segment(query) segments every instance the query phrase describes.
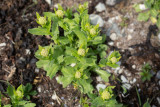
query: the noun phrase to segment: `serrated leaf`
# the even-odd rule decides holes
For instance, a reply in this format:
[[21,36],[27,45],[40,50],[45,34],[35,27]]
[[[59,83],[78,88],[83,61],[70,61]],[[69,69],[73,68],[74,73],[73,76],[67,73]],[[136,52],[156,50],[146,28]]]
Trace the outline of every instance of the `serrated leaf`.
[[80,79],[77,83],[81,86],[80,88],[81,92],[85,93],[84,94],[88,93],[92,93],[93,89],[94,89],[92,85],[91,86],[91,81],[89,80]]
[[106,71],[97,69],[94,71],[99,75],[100,75],[102,79],[106,82],[109,82],[109,77],[112,75]]
[[59,64],[61,64],[64,60],[63,55],[59,56],[57,59]]
[[138,18],[136,18],[140,21],[147,21],[149,19],[150,13],[148,10],[147,12],[139,13]]
[[75,57],[71,56],[66,56],[64,59],[66,65],[73,64],[71,63],[76,63],[77,61],[77,59]]
[[61,71],[62,71],[63,75],[64,76],[60,76],[58,79],[58,82],[63,84],[64,89],[66,86],[67,86],[73,81],[75,72],[74,73],[74,69],[72,67],[66,66],[68,67],[63,67]]
[[46,75],[50,77],[50,79],[52,79],[58,71],[60,67],[58,64],[53,64],[53,62],[51,62],[46,66],[44,68],[45,71],[46,69],[47,73]]

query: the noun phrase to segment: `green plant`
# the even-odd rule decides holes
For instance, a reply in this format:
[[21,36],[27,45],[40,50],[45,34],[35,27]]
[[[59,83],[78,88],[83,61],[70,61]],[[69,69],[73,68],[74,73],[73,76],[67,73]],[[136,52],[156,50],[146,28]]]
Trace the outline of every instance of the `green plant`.
[[122,21],[120,22],[120,26],[123,27],[127,27],[128,25],[127,20],[130,20],[126,17],[122,17]]
[[[63,84],[63,87],[65,87],[71,83],[78,87],[75,88],[79,88],[81,92],[86,93],[92,93],[93,89],[94,89],[92,85],[91,84],[92,80],[90,76],[92,71],[93,72],[97,72],[96,73],[101,76],[104,81],[108,82],[110,74],[107,72],[101,69],[101,67],[103,67],[107,65],[111,67],[115,67],[119,66],[115,63],[118,62],[120,58],[120,54],[116,51],[115,51],[110,55],[106,59],[106,53],[107,47],[104,43],[105,39],[105,35],[100,35],[99,25],[94,26],[90,24],[88,12],[87,7],[88,9],[88,3],[84,3],[84,5],[79,5],[79,8],[77,9],[78,13],[74,13],[74,15],[71,15],[71,11],[64,11],[64,10],[59,4],[58,9],[59,10],[55,10],[55,13],[49,12],[44,12],[44,17],[42,17],[37,13],[36,12],[37,18],[37,23],[41,25],[37,28],[30,29],[28,30],[31,34],[38,35],[49,35],[53,38],[50,38],[55,42],[47,46],[39,46],[39,50],[37,51],[35,55],[39,60],[36,64],[38,68],[42,68],[47,71],[47,75],[51,78],[53,78],[58,71],[62,71],[61,72],[62,75],[59,75],[58,80],[58,82]],[[65,33],[60,34],[60,30],[61,30]],[[75,16],[71,19],[70,20],[71,17],[70,16]]]
[[141,77],[141,78],[143,82],[147,80],[150,81],[150,80],[152,76],[151,72],[150,74],[151,66],[149,64],[145,64],[142,68],[142,71],[144,71],[140,73]]
[[90,104],[91,102],[91,107],[122,107],[123,105],[118,103],[115,98],[117,97],[113,94],[113,88],[114,90],[115,86],[108,86],[107,88],[103,90],[101,89],[99,90],[99,94],[98,95],[94,94],[91,95],[90,93],[89,97],[91,98]]
[[138,4],[134,5],[134,9],[135,7],[136,12],[140,12],[142,13],[139,13],[138,18],[139,21],[147,21],[150,17],[150,19],[154,25],[155,23],[160,29],[160,0],[145,0],[144,2],[144,6],[143,7],[147,9],[143,10],[139,7],[142,7],[142,4]]
[[24,93],[24,88],[26,91],[26,85],[25,87],[22,85],[21,85],[16,89],[14,88],[16,87],[14,87],[9,84],[8,85],[7,92],[6,93],[10,98],[10,100],[11,104],[4,105],[3,107],[12,107],[10,106],[15,107],[34,107],[37,105],[35,104],[30,102],[22,99],[25,99],[23,98],[27,96],[24,95],[30,96],[28,95],[32,95],[30,93],[28,94]]

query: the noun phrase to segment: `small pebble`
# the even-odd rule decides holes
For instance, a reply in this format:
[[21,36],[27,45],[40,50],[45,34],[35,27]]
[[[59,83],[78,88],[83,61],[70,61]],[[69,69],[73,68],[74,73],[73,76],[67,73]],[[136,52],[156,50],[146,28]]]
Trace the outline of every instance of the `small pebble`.
[[104,23],[103,18],[102,20],[101,16],[95,14],[91,14],[89,17],[91,22],[91,24],[95,25],[99,24],[99,27],[103,27]]
[[108,42],[108,45],[113,46],[114,44],[114,42]]
[[57,100],[57,95],[55,94],[53,94],[51,98],[54,100]]
[[6,46],[6,43],[2,43],[1,42],[0,47]]
[[126,83],[122,85],[124,87],[129,90],[129,88],[130,90],[132,86],[130,84]]
[[117,40],[118,38],[117,34],[115,33],[113,33],[110,35],[110,39],[113,41]]
[[136,65],[132,65],[132,68],[135,69],[136,69]]
[[128,83],[129,82],[126,78],[125,76],[121,75],[122,84],[123,83]]
[[30,49],[25,49],[26,53],[25,51],[26,55],[30,55],[31,53]]
[[35,71],[37,73],[39,73],[39,68],[36,68]]

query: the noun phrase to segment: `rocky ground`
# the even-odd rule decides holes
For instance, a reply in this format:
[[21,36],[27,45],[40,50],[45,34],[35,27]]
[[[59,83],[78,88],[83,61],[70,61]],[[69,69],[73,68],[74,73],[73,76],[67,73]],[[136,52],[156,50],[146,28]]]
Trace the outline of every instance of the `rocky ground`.
[[[121,53],[122,57],[119,63],[120,67],[113,69],[108,67],[104,68],[107,71],[114,74],[114,79],[111,77],[112,83],[106,83],[102,81],[100,77],[95,77],[95,86],[98,90],[100,87],[105,88],[108,84],[116,85],[116,92],[118,97],[118,101],[131,107],[140,107],[139,104],[136,89],[137,88],[143,105],[148,99],[152,99],[151,106],[154,107],[160,107],[160,52],[158,51],[160,48],[160,33],[153,34],[157,31],[155,26],[151,24],[151,21],[145,22],[141,22],[137,21],[137,13],[134,11],[133,6],[136,3],[140,3],[144,0],[27,0],[29,1],[21,0],[2,0],[0,3],[0,80],[8,80],[12,84],[17,87],[22,83],[24,84],[29,83],[33,84],[35,90],[39,93],[30,100],[38,105],[36,107],[58,107],[62,106],[67,107],[81,107],[79,102],[81,95],[77,90],[74,90],[73,86],[68,86],[67,88],[63,89],[61,85],[56,82],[56,77],[51,80],[47,77],[45,75],[46,72],[41,69],[36,68],[35,64],[37,60],[34,56],[34,54],[38,47],[38,45],[47,45],[51,42],[49,38],[44,36],[34,36],[28,33],[28,29],[37,26],[35,19],[36,19],[35,12],[37,12],[41,14],[46,11],[53,11],[54,8],[56,8],[58,3],[62,5],[65,8],[74,6],[72,11],[75,11],[75,7],[80,3],[87,1],[89,2],[89,11],[91,23],[95,25],[99,23],[101,29],[101,33],[105,34],[107,38],[106,44],[109,46],[107,53],[111,53],[113,50],[117,50]],[[151,81],[142,82],[141,79],[140,72],[142,72],[142,66],[147,63],[151,64],[152,69],[151,71],[152,75]],[[0,82],[0,91],[5,92],[6,88],[6,84]],[[121,86],[125,87],[128,91],[124,94]]]

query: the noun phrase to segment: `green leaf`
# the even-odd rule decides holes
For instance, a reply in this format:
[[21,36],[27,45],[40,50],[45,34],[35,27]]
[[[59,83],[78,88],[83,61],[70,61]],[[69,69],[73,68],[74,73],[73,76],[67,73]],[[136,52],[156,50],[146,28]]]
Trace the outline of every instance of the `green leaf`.
[[75,72],[74,73],[74,69],[72,67],[66,66],[68,67],[63,67],[61,71],[62,71],[63,75],[64,76],[59,76],[58,78],[58,82],[63,84],[63,88],[65,88],[67,86],[73,81]]
[[58,64],[55,64],[51,61],[48,65],[44,67],[44,70],[48,71],[47,72],[47,74],[45,74],[51,78],[49,79],[52,79],[58,71],[60,67]]
[[50,18],[54,17],[56,15],[54,13],[50,12],[43,12],[44,15]]
[[140,5],[138,4],[136,4],[132,7],[134,7],[136,12],[141,12],[143,10],[140,9]]
[[77,83],[78,83],[78,85],[82,86],[80,88],[81,92],[85,93],[84,94],[88,93],[92,93],[92,92],[94,89],[92,85],[91,86],[91,81],[89,80],[80,79]]
[[57,36],[59,33],[58,23],[59,21],[57,17],[55,16],[51,18],[53,22],[52,27],[52,35],[56,37],[57,37]]
[[151,107],[148,101],[148,98],[146,102],[145,103],[144,105],[143,103],[143,107]]
[[61,64],[64,60],[63,55],[59,56],[57,59],[59,64]]
[[77,61],[77,59],[75,57],[71,56],[66,56],[64,59],[66,65],[73,64],[71,63],[76,63]]
[[36,62],[37,69],[38,68],[43,68],[48,65],[48,63],[51,61],[49,60],[40,60]]
[[147,12],[139,13],[138,18],[136,18],[140,21],[147,21],[149,19],[150,13],[148,10]]
[[59,42],[63,45],[69,44],[69,41],[67,37],[60,37],[59,40]]
[[7,93],[9,95],[11,99],[14,99],[15,96],[14,95],[15,88],[8,84]]
[[11,107],[11,105],[9,104],[5,105],[2,107]]
[[154,9],[152,9],[150,10],[151,16],[152,16],[156,18],[158,14],[158,11]]
[[50,33],[47,28],[44,28],[40,27],[38,28],[28,29],[28,32],[35,35],[50,35]]
[[94,71],[99,75],[100,75],[102,79],[106,82],[109,82],[109,77],[112,75],[106,71],[97,69]]
[[23,106],[25,107],[35,107],[37,105],[34,103],[28,103]]
[[92,43],[95,45],[103,43],[102,42],[102,36],[97,36],[93,39],[95,40],[92,40]]
[[80,41],[79,40],[79,44],[84,46],[85,48],[87,45],[87,39],[84,33],[82,32],[77,28],[76,29],[75,27],[74,32],[78,37]]

